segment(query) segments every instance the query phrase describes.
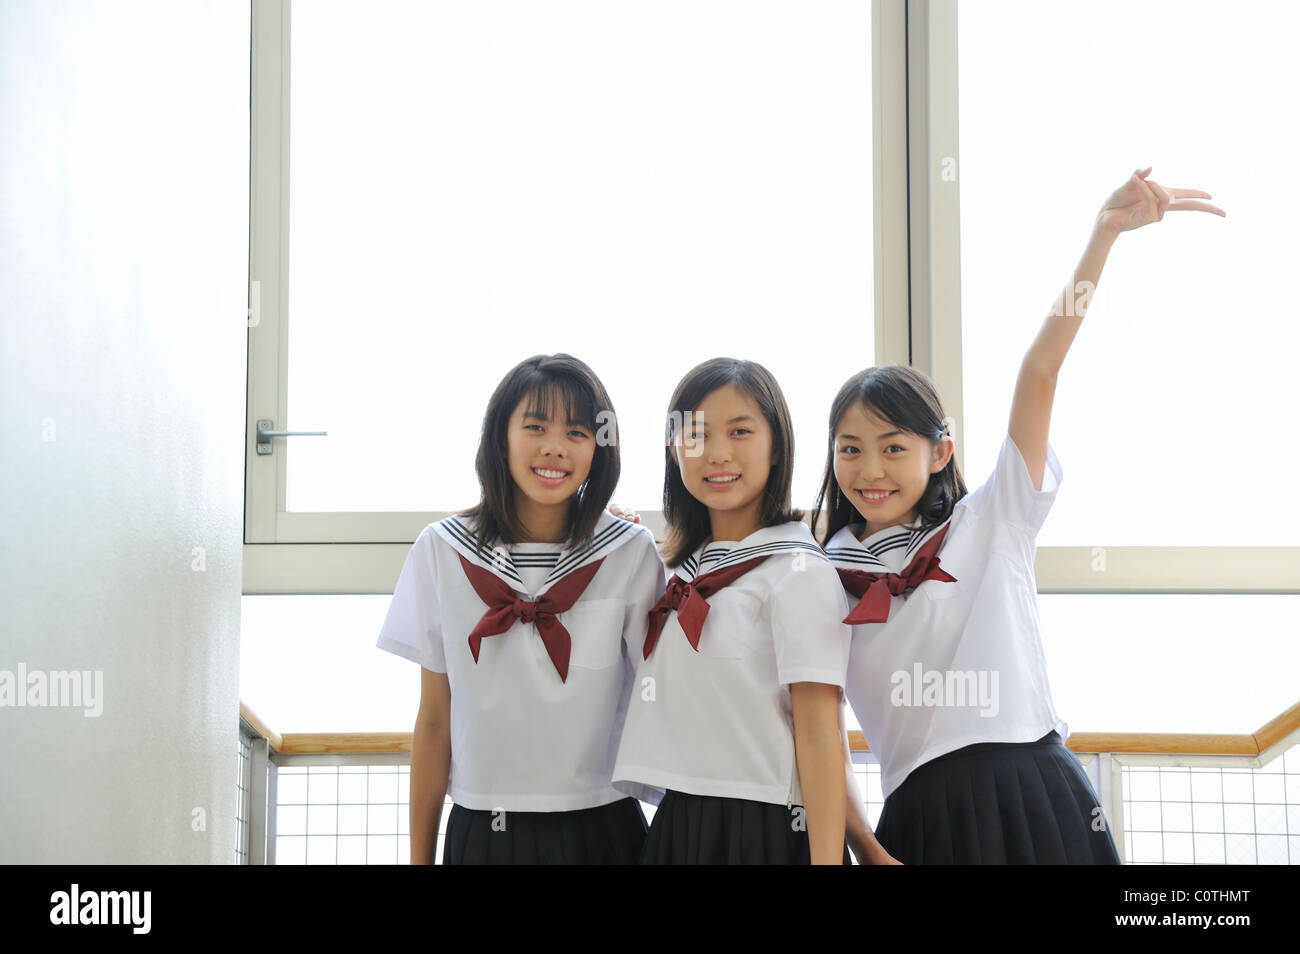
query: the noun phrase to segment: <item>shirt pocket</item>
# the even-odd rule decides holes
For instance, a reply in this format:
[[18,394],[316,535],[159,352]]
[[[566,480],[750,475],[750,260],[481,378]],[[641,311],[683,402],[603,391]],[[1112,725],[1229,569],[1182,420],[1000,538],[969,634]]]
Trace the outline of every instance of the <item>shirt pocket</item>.
[[723,590],[712,597],[710,610],[699,643],[699,654],[719,658],[741,659],[760,654],[772,655],[774,651],[769,626],[764,625],[762,617],[763,603],[759,598],[739,590]]
[[930,601],[950,600],[969,591],[990,559],[987,552],[980,553],[976,548],[976,541],[969,531],[961,537],[955,540],[939,554],[939,568],[954,577],[955,581],[933,579],[922,582],[912,594],[921,593]]
[[569,633],[571,642],[570,665],[591,670],[604,670],[620,662],[626,604],[622,599],[590,599],[581,601],[556,617]]
[[[933,601],[940,601],[950,599],[962,593],[965,585],[960,576],[956,581],[928,580],[919,585],[912,595],[923,594],[926,599]],[[952,572],[953,577],[958,575]]]

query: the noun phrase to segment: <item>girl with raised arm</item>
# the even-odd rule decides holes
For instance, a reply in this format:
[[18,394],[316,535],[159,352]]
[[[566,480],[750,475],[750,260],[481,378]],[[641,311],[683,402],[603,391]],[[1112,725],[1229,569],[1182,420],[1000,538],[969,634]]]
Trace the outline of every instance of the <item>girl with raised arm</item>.
[[[1044,322],[1021,363],[1008,427],[993,474],[969,494],[953,457],[954,444],[935,388],[928,378],[908,366],[883,366],[858,373],[843,386],[831,408],[827,463],[812,525],[825,501],[830,523],[819,537],[850,597],[853,634],[846,693],[880,767],[885,801],[875,836],[888,853],[903,863],[1119,863],[1117,852],[1093,788],[1078,762],[1062,744],[1069,731],[1053,706],[1039,631],[1034,573],[1035,538],[1053,503],[1063,473],[1047,436],[1057,377],[1112,247],[1120,234],[1159,221],[1166,211],[1198,210],[1224,215],[1201,190],[1165,188],[1149,179],[1149,168],[1138,170],[1108,198],[1098,215],[1090,239],[1058,305]],[[868,850],[870,835],[859,806],[851,798],[847,818],[850,845]]]

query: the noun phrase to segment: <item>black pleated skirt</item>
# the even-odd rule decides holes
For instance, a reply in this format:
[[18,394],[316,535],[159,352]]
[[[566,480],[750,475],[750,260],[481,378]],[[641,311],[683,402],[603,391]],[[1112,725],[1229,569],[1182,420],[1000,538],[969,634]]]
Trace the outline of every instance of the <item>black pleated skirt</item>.
[[1116,849],[1088,776],[1054,730],[1040,740],[1029,743],[978,743],[944,754],[918,767],[886,798],[875,832],[876,838],[893,857],[905,864],[1120,864]]
[[[744,799],[698,795],[668,790],[655,812],[640,857],[640,864],[805,865],[810,864],[810,847],[807,833],[797,808]],[[851,864],[847,844],[844,850],[844,864]]]
[[647,833],[647,825],[639,801],[630,797],[589,809],[555,812],[497,812],[468,809],[455,804],[449,814],[443,849],[443,864],[635,864]]

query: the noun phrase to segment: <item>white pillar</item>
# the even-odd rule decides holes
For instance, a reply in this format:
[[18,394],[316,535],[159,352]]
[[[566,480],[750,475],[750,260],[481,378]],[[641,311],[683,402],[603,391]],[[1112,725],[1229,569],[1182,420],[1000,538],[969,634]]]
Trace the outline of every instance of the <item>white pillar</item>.
[[[0,2],[0,436],[0,795],[0,863],[232,863],[235,839],[248,233],[249,4],[234,2],[14,2]],[[101,686],[98,715],[79,699],[33,696],[33,685],[50,672],[89,675],[83,690]]]

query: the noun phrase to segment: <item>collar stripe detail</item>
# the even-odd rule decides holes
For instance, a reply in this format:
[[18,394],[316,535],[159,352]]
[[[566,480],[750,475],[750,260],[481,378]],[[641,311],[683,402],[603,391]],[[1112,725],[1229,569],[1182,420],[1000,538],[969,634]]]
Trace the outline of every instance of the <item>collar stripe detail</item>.
[[446,539],[475,564],[496,573],[508,582],[518,584],[518,589],[527,589],[517,568],[551,568],[538,592],[543,593],[554,583],[580,567],[600,557],[630,539],[640,526],[629,521],[611,517],[590,539],[572,551],[565,549],[535,553],[510,553],[503,544],[496,547],[486,547],[481,555],[477,551],[478,537],[465,522],[454,516],[449,516],[436,525],[441,528]]
[[598,530],[586,545],[571,553],[563,555],[547,579],[544,586],[565,575],[580,564],[588,562],[590,558],[604,551],[638,525],[620,518],[616,518],[602,530]]
[[452,516],[441,522],[450,535],[468,549],[466,556],[489,569],[500,573],[523,586],[523,582],[507,552],[504,559],[498,559],[502,552],[489,547],[485,549],[485,556],[477,553],[477,536],[456,517]]
[[[826,554],[815,543],[788,540],[737,548],[729,551],[723,550],[724,555],[715,561],[706,560],[710,552],[708,549],[698,556],[692,555],[677,569],[676,574],[689,581],[703,572],[710,572],[763,555],[802,552],[826,559]],[[717,552],[720,548],[714,548],[713,552]]]
[[951,517],[942,523],[925,531],[915,528],[885,537],[869,544],[858,540],[850,526],[843,527],[828,543],[825,552],[833,565],[854,569],[864,567],[885,572],[895,572],[881,559],[884,555],[905,545],[904,557],[902,562],[905,566],[925,543],[951,522]]

